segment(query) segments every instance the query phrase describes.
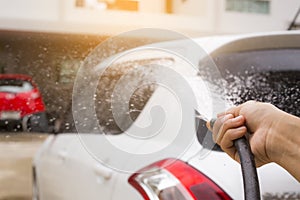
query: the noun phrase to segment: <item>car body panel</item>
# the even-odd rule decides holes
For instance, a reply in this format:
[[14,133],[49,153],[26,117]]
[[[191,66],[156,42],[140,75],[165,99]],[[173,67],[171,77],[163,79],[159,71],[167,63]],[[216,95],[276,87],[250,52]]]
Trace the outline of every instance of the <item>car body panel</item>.
[[[111,160],[115,156],[109,150],[108,152],[104,141],[108,139],[114,144],[116,148],[124,148],[130,152],[147,152],[152,145],[162,146],[170,143],[170,137],[179,129],[175,125],[181,121],[179,117],[171,113],[180,113],[180,108],[176,99],[171,98],[167,91],[159,87],[154,93],[135,122],[135,124],[146,125],[149,121],[149,117],[153,119],[159,119],[159,116],[152,116],[148,113],[154,105],[161,105],[171,114],[168,118],[170,126],[166,126],[163,131],[171,135],[162,138],[155,144],[148,141],[139,145],[135,144],[132,145],[130,138],[124,134],[115,136],[109,135],[86,134],[82,135],[72,134],[60,135],[51,137],[40,150],[34,161],[34,165],[36,169],[39,194],[41,200],[56,199],[125,199],[141,199],[141,196],[126,182],[131,173],[123,173],[117,170],[113,170],[107,165],[114,164]],[[177,157],[186,162],[209,177],[234,199],[243,199],[242,175],[239,164],[234,161],[224,153],[208,150],[202,147],[195,138],[183,153]],[[293,41],[287,40],[290,36],[295,39],[300,39],[300,32],[277,32],[275,33],[264,33],[245,35],[212,37],[199,39],[194,40],[209,54],[213,56],[219,52],[241,50],[251,50],[269,48],[283,48],[288,47],[293,48],[300,47],[299,41]],[[261,184],[261,190],[263,196],[276,193],[283,194],[284,192],[291,193],[300,193],[300,184],[283,169],[273,163],[258,169],[259,177]],[[185,131],[196,136],[195,125],[194,110],[190,109]],[[161,157],[153,158],[140,162],[133,163],[136,170],[161,159],[170,157],[170,154],[163,154]],[[100,174],[111,177],[102,182],[97,182],[97,176],[93,171],[94,165],[103,165]],[[181,48],[179,43],[173,42],[159,43],[157,47]],[[127,162],[135,162],[128,157],[123,157],[118,161],[124,164]],[[103,151],[105,164],[97,161],[97,153],[103,155]],[[259,41],[261,45],[252,45],[255,38]],[[182,47],[183,51],[189,52],[188,48]],[[92,153],[87,151],[91,148],[94,150]],[[89,148],[85,148],[87,143]]]
[[[96,196],[100,196],[106,199],[110,199],[114,176],[112,173],[111,178],[106,179],[96,172],[96,168],[99,163],[94,159],[91,156],[84,148],[81,144],[77,135],[71,135],[65,134],[58,140],[53,136],[47,140],[45,144],[39,152],[34,161],[36,170],[38,187],[39,199],[92,199]],[[41,173],[40,169],[48,171],[46,173]]]
[[[223,189],[226,193],[230,194],[232,199],[243,199],[243,186],[241,168],[239,164],[231,159],[228,155],[222,152],[210,152],[207,156],[200,158],[196,157],[188,161],[189,164],[197,169],[206,175],[210,178]],[[282,168],[274,163],[272,163],[258,168],[258,178],[259,176],[261,195],[266,196],[270,194],[275,194],[282,195],[285,193],[300,193],[300,185],[298,181]],[[218,161],[216,164],[216,160]]]

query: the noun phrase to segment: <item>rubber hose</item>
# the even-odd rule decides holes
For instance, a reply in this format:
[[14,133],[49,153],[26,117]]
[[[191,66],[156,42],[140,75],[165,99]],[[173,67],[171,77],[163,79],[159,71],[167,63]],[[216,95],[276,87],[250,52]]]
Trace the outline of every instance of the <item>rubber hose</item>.
[[[244,199],[247,200],[259,200],[260,198],[260,191],[258,178],[257,171],[253,154],[250,147],[248,140],[244,137],[234,140],[235,149],[236,148],[240,158],[241,164],[241,168],[243,177],[244,193]],[[216,119],[212,119],[211,121],[210,119],[210,127],[212,128]]]
[[244,137],[234,140],[234,144],[236,148],[240,158],[243,177],[244,191],[244,196],[245,200],[259,200],[260,198],[260,191],[258,178],[257,171],[253,154],[252,154],[248,140]]

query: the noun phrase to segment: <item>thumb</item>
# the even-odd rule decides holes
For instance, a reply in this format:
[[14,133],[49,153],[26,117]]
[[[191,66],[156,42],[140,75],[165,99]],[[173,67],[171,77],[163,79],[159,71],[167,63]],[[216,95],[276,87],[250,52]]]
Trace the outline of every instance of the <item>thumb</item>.
[[215,118],[212,119],[206,122],[206,127],[212,132],[213,131],[213,127],[216,120]]

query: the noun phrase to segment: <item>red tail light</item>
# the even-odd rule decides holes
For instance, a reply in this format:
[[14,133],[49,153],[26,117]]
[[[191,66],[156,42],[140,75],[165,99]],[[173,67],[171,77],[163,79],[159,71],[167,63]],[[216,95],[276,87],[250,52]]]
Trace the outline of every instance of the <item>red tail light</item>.
[[131,176],[128,181],[134,188],[138,190],[145,200],[197,200],[204,199],[227,200],[231,199],[224,191],[211,180],[203,174],[194,168],[182,161],[174,159],[165,159],[144,168]]

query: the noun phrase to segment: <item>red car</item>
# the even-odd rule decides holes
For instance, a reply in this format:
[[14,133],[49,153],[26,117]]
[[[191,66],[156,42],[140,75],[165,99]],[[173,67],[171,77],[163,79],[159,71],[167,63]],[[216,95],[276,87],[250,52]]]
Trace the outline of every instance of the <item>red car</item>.
[[38,88],[30,76],[18,74],[0,74],[0,125],[4,128],[9,129],[13,128],[14,130],[18,129],[22,129],[25,131],[42,132],[46,132],[48,128],[48,124],[45,112],[45,106]]

